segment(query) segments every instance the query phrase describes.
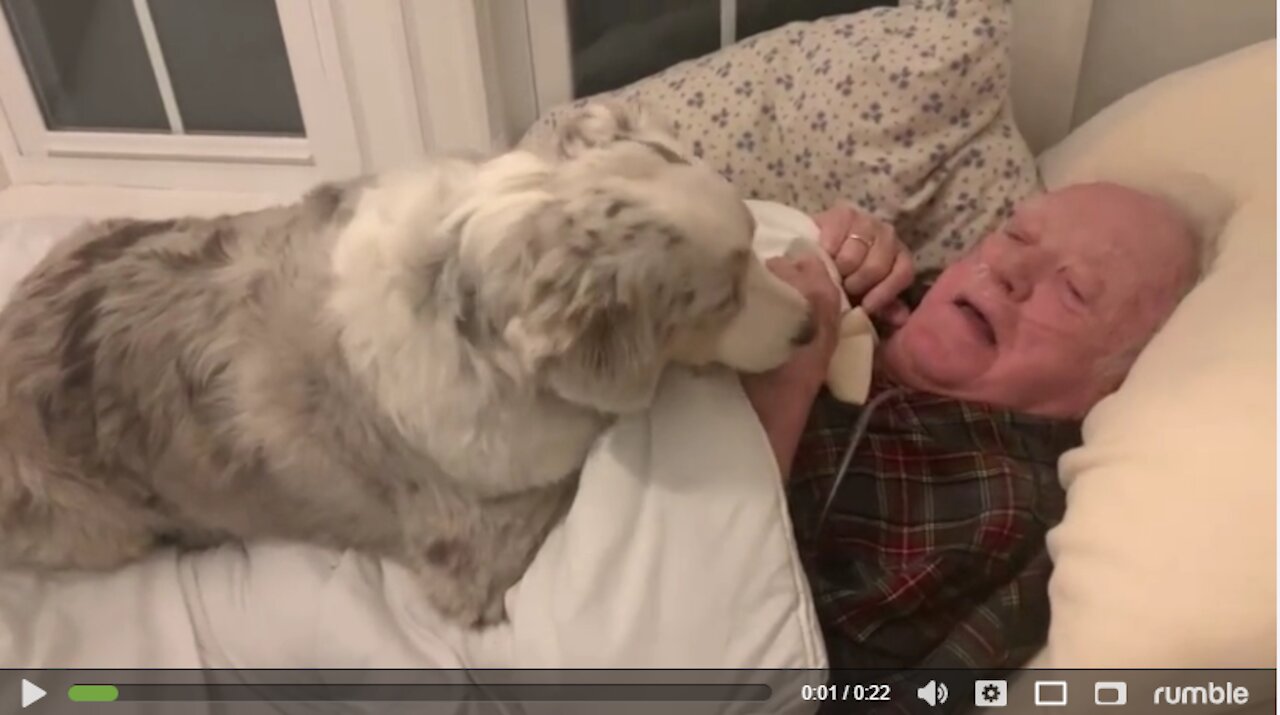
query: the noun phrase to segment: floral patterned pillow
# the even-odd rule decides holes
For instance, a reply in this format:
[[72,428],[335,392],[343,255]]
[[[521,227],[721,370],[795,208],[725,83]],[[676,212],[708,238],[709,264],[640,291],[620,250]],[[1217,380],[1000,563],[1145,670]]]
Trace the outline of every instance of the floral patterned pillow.
[[[645,107],[663,117],[690,151],[712,164],[751,198],[784,202],[813,214],[843,198],[895,224],[902,239],[915,248],[918,269],[938,268],[1006,218],[1014,202],[1039,189],[1034,159],[1014,125],[1009,103],[1011,12],[1008,0],[904,0],[900,7],[879,8],[809,23],[792,23],[702,58],[688,61],[606,95]],[[521,144],[528,147],[548,140],[558,120],[584,100],[552,111],[532,127]]]

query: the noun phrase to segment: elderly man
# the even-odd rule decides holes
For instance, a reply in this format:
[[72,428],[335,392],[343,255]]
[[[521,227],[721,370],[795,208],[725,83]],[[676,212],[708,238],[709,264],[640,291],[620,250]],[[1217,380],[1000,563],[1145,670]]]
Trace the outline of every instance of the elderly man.
[[[1057,457],[1079,442],[1079,418],[1121,384],[1133,360],[1199,276],[1198,235],[1173,207],[1152,196],[1111,183],[1076,185],[1022,202],[1008,221],[939,275],[912,310],[899,298],[914,280],[909,255],[888,226],[843,206],[817,216],[823,247],[834,257],[849,295],[876,316],[888,334],[879,347],[869,405],[861,410],[837,403],[820,390],[835,342],[839,294],[817,259],[771,262],[772,270],[806,294],[823,324],[818,340],[769,375],[743,377],[744,387],[770,439],[787,484],[797,538],[816,602],[833,668],[1015,667],[1041,646],[1048,627],[1047,582],[1050,570],[1043,534],[1061,518],[1064,499],[1056,474]],[[867,424],[838,489],[835,480],[856,420],[866,410]]]

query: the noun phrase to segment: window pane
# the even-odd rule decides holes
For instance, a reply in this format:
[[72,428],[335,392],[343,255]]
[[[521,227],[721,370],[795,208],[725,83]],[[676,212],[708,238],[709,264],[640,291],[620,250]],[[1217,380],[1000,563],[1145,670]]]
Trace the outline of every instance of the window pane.
[[274,0],[148,0],[185,128],[188,133],[304,134],[302,118]]
[[619,87],[654,73],[680,61],[715,51],[720,45],[720,0],[567,0],[575,97],[583,97]]
[[737,0],[736,38],[740,40],[755,34],[796,21],[811,21],[827,16],[851,13],[876,6],[893,6],[899,4],[894,0]]
[[48,128],[84,130],[170,130],[131,0],[0,0]]
[[[567,0],[570,29],[571,55],[575,97],[584,97],[620,87],[655,73],[681,61],[713,52],[720,48],[721,0]],[[738,40],[792,22],[854,12],[871,7],[897,5],[896,0],[734,0],[736,17],[735,36]]]

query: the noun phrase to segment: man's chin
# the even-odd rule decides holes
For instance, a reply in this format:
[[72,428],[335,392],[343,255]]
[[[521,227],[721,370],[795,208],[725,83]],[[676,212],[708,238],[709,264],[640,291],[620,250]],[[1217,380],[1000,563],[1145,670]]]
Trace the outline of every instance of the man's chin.
[[927,334],[913,335],[899,332],[886,341],[880,355],[889,371],[910,387],[950,395],[966,392],[978,379],[990,369],[994,356],[977,355],[944,343]]
[[937,364],[937,360],[921,364],[917,369],[923,379],[933,386],[934,391],[949,395],[958,396],[968,393],[974,386],[978,378],[985,371],[981,369],[973,369],[966,365],[951,364]]

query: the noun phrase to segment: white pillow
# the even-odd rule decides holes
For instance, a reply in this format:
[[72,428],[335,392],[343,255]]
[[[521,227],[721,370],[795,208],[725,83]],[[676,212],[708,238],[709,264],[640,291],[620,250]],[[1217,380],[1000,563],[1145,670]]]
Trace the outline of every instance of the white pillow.
[[1063,456],[1061,477],[1069,495],[1064,521],[1047,536],[1055,570],[1050,585],[1052,620],[1047,647],[1033,665],[1040,667],[1275,667],[1276,325],[1275,41],[1270,41],[1163,78],[1104,111],[1042,157],[1042,174],[1047,187],[1111,177],[1180,199],[1206,226],[1215,223],[1215,211],[1227,207],[1230,215],[1219,240],[1220,253],[1205,278],[1141,356],[1123,388],[1097,407],[1084,422],[1084,446]]

